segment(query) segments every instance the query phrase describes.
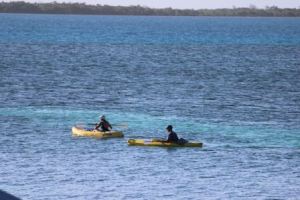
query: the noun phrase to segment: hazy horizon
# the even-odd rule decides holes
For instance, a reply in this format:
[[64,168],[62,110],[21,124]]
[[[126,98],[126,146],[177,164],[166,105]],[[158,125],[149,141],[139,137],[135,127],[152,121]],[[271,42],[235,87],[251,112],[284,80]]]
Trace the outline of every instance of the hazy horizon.
[[[248,6],[253,5],[259,8],[264,8],[267,6],[276,6],[280,8],[300,8],[300,0],[243,0],[242,2],[239,0],[211,0],[208,2],[193,0],[164,0],[163,2],[158,0],[129,0],[125,1],[119,0],[66,0],[68,1],[62,0],[57,0],[55,1],[61,3],[63,2],[68,3],[74,3],[99,4],[103,4],[115,6],[125,6],[138,5],[145,6],[153,8],[165,8],[170,7],[180,9],[201,9],[205,8],[209,9],[220,8],[245,7],[250,7]],[[52,2],[56,0],[26,0],[24,1],[33,3],[35,2],[40,3]],[[12,2],[12,0],[4,0],[4,2]]]

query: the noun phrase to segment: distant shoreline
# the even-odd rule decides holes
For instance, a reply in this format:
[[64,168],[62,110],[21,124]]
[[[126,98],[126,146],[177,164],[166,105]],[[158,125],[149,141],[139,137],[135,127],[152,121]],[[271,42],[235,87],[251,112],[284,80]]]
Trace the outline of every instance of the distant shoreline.
[[259,9],[253,6],[248,8],[216,9],[200,9],[196,10],[192,9],[180,9],[164,8],[158,9],[139,6],[120,6],[98,5],[90,5],[82,3],[58,3],[54,2],[50,3],[29,3],[21,1],[16,2],[0,2],[0,13],[9,13],[32,14],[58,14],[81,15],[109,15],[132,16],[211,16],[250,17],[300,17],[300,9],[284,8],[278,8],[274,6],[263,9]]

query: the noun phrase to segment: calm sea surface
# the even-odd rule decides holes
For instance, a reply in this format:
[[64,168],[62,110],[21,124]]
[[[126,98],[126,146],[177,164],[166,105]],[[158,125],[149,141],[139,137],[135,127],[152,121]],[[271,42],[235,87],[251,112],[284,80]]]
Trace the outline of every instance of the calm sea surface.
[[[163,17],[95,16],[0,14],[0,188],[26,200],[67,199],[299,199],[300,195],[300,18]],[[124,131],[125,139],[100,140],[87,138],[72,138],[70,129],[75,123],[84,124],[95,122],[102,113],[113,123],[127,123],[130,127]],[[174,148],[176,149],[128,147],[126,142],[127,138],[138,138],[165,137],[164,127],[171,123],[180,137],[204,142],[204,148],[200,149]]]

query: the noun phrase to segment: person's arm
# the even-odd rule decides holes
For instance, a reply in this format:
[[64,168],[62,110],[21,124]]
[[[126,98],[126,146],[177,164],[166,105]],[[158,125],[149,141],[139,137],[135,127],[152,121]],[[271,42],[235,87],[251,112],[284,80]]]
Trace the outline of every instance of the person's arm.
[[112,129],[112,127],[110,123],[108,122],[107,122],[110,129],[111,131]]
[[169,134],[167,140],[161,142],[165,142],[168,143],[172,142],[172,138],[171,134]]
[[97,124],[96,125],[95,130],[99,130],[99,128],[102,124],[102,122],[101,122]]

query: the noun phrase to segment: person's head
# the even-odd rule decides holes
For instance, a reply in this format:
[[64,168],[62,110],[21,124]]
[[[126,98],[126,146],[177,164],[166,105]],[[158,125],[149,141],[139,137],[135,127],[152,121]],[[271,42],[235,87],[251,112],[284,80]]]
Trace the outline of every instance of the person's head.
[[166,131],[169,133],[171,133],[173,129],[172,125],[168,125],[166,128]]
[[101,122],[102,121],[105,120],[105,116],[103,115],[101,116],[100,117]]

